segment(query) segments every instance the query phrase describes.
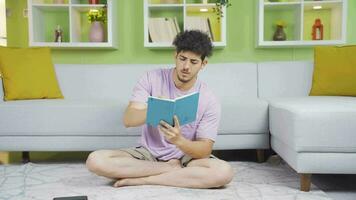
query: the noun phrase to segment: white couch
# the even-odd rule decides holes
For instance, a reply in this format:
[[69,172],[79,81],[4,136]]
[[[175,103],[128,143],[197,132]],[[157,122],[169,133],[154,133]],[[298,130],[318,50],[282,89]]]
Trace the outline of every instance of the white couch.
[[[294,61],[290,62],[236,63],[209,64],[200,76],[218,96],[222,105],[222,117],[215,149],[268,149],[270,145],[270,136],[272,148],[298,172],[302,175],[302,190],[308,190],[311,173],[356,173],[356,141],[351,139],[356,132],[356,97],[307,97],[310,87],[313,68],[312,62]],[[169,67],[169,65],[120,64],[113,65],[56,65],[57,75],[65,100],[33,100],[0,102],[0,151],[89,151],[99,149],[123,148],[136,145],[140,134],[140,128],[125,128],[122,123],[122,114],[129,100],[133,87],[137,80],[144,71],[159,67]]]
[[[127,105],[136,81],[145,71],[159,67],[169,67],[169,65],[131,65],[127,64],[117,65],[56,65],[56,70],[59,83],[65,99],[61,100],[28,100],[0,102],[0,150],[9,151],[88,151],[106,148],[122,148],[136,145],[140,134],[141,128],[125,128],[122,123],[122,115]],[[214,149],[269,149],[268,120],[268,105],[266,101],[257,98],[257,65],[253,63],[236,63],[234,64],[210,64],[206,71],[202,73],[202,79],[206,79],[211,87],[221,99],[223,114],[217,142]]]
[[310,185],[310,174],[315,173],[356,174],[356,97],[328,96],[308,96],[311,87],[313,68],[312,62],[270,62],[268,63],[259,63],[258,67],[259,81],[259,97],[269,102],[269,126],[271,137],[271,147],[275,151],[294,169],[301,174],[301,189],[308,192]]

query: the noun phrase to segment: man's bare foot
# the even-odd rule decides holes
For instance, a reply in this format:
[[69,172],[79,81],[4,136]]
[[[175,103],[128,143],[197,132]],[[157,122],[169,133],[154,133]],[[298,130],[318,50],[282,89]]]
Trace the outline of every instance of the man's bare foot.
[[127,181],[128,183],[127,179],[120,179],[116,181],[113,186],[116,187],[121,187],[127,185]]
[[145,177],[140,177],[142,178],[129,178],[121,179],[116,181],[113,186],[116,187],[130,186],[141,185],[147,184],[145,180]]
[[[141,177],[137,178],[126,178],[120,179],[115,182],[113,186],[115,187],[132,186],[137,185],[141,185],[148,184],[146,178],[148,177]],[[172,170],[177,170],[182,169],[182,167],[180,161],[181,160],[176,159],[172,159],[166,162],[166,163],[170,165],[172,168]]]

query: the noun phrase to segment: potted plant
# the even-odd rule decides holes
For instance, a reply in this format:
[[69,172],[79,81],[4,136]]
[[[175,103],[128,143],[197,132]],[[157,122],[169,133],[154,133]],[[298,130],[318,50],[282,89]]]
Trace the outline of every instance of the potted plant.
[[224,7],[228,8],[229,7],[232,5],[229,1],[230,0],[216,0],[216,4],[215,2],[216,5],[214,9],[213,7],[214,12],[216,12],[218,16],[217,19],[220,20],[220,18],[224,17],[223,8]]
[[91,24],[91,25],[89,33],[89,41],[94,42],[104,42],[105,38],[104,23],[105,23],[107,19],[107,14],[106,16],[107,11],[106,6],[105,7],[97,9],[90,9],[88,13],[87,14],[88,20]]

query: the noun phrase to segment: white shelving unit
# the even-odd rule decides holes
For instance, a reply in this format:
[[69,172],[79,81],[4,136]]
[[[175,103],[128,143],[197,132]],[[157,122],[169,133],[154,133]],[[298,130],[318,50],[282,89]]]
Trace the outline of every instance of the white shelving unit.
[[0,0],[0,22],[1,20],[0,29],[0,46],[7,46],[7,39],[6,18],[6,9],[5,0]]
[[213,45],[218,48],[222,48],[226,46],[226,9],[224,6],[222,9],[224,17],[223,17],[218,20],[218,15],[213,10],[216,6],[215,1],[210,1],[203,3],[203,0],[178,0],[173,3],[166,3],[165,4],[166,0],[144,0],[144,47],[153,48],[173,48],[172,42],[153,42],[150,40],[148,24],[149,22],[149,18],[159,17],[163,17],[167,18],[172,17],[176,17],[179,25],[180,31],[186,30],[186,21],[188,16],[200,16],[209,18],[211,25],[211,29],[214,36]]
[[[346,28],[347,6],[347,0],[281,0],[277,1],[263,0],[259,0],[258,7],[258,18],[257,47],[277,47],[300,46],[332,45],[346,44]],[[287,24],[285,30],[288,38],[284,41],[273,41],[273,35],[275,28],[275,22],[283,19]],[[312,40],[312,28],[315,19],[320,18],[324,28],[324,36],[323,40]]]
[[[29,41],[29,46],[36,47],[42,47],[44,46],[56,48],[117,48],[116,27],[114,21],[116,21],[116,4],[117,0],[104,0],[105,4],[88,4],[88,0],[65,0],[63,4],[56,4],[54,0],[27,0],[28,2]],[[103,42],[90,42],[88,38],[90,25],[87,19],[86,13],[91,9],[99,9],[107,6],[107,19],[105,26],[106,40]],[[63,31],[63,42],[54,42],[54,31],[57,25],[60,25]]]

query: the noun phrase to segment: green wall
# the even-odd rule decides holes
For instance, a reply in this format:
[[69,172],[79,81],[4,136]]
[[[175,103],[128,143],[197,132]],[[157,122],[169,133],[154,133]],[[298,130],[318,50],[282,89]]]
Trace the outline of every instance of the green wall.
[[[172,62],[172,54],[173,50],[152,50],[143,47],[143,0],[119,0],[117,5],[118,15],[117,23],[119,31],[118,33],[119,45],[118,50],[88,50],[80,49],[72,50],[68,49],[53,49],[53,59],[55,63],[168,63]],[[255,46],[256,18],[257,14],[256,12],[257,0],[231,0],[232,6],[228,8],[227,21],[227,46],[223,49],[219,49],[215,50],[215,55],[211,58],[210,62],[216,63],[221,62],[242,62],[257,61],[280,60],[312,60],[313,52],[311,47],[305,48],[278,48],[256,49]],[[24,47],[28,46],[27,29],[28,26],[27,19],[22,16],[22,10],[27,7],[26,0],[7,0],[7,7],[12,9],[12,14],[8,19],[8,42],[9,46],[19,46]],[[347,44],[356,44],[356,0],[348,0],[348,25]]]

